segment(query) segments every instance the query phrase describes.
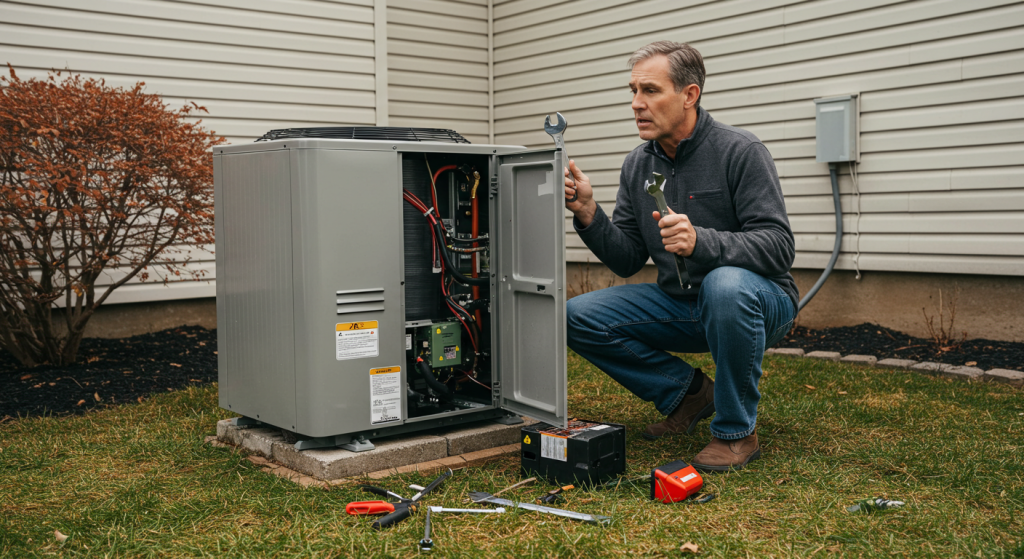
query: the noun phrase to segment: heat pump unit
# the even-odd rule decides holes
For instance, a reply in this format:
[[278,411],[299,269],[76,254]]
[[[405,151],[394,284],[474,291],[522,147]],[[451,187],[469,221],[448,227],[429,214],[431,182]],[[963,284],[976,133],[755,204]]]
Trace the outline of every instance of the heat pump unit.
[[565,222],[560,151],[468,143],[456,134],[433,130],[358,128],[329,131],[318,129],[270,132],[262,142],[214,148],[219,394],[220,406],[243,416],[236,422],[274,425],[295,438],[298,449],[338,446],[355,450],[371,449],[374,438],[484,420],[518,422],[521,414],[556,425],[566,425]]

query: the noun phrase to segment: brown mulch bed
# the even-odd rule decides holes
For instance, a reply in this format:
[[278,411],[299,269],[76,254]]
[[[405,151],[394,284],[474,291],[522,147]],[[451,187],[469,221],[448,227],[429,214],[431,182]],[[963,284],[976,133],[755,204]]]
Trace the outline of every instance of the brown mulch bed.
[[[217,381],[217,356],[216,331],[197,327],[183,327],[122,339],[83,339],[78,364],[65,367],[41,366],[27,369],[0,349],[0,423],[23,417],[50,415],[72,415],[103,407],[140,401],[150,395],[193,385],[205,385]],[[798,326],[775,347],[869,355],[879,358],[900,358],[978,367],[986,370],[994,368],[1024,370],[1024,343],[975,339],[941,352],[932,341],[914,337],[874,324],[813,330]]]
[[106,406],[137,402],[152,394],[178,389],[191,385],[204,385],[217,381],[216,331],[191,325],[122,339],[87,338],[82,341],[76,365],[61,367],[45,365],[27,369],[5,351],[0,350],[0,422],[22,417],[48,415],[71,415]]
[[797,326],[775,348],[800,348],[806,351],[829,351],[844,354],[872,355],[880,359],[893,358],[935,362],[976,367],[986,370],[997,369],[1024,370],[1024,343],[999,341],[983,339],[970,339],[952,347],[941,348],[930,339],[917,338],[874,324],[867,323],[856,326],[819,329],[815,330]]

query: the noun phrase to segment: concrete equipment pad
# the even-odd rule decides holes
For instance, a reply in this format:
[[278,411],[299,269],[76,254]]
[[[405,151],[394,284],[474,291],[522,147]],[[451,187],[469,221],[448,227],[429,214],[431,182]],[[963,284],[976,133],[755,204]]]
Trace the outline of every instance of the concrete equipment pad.
[[364,453],[335,448],[298,451],[293,445],[285,441],[280,429],[264,426],[234,426],[229,419],[217,423],[217,438],[219,442],[243,448],[285,468],[311,478],[329,482],[344,478],[388,471],[398,472],[404,467],[424,463],[441,464],[456,468],[467,463],[461,456],[477,453],[484,455],[494,448],[518,444],[521,428],[534,421],[526,419],[526,423],[517,425],[504,425],[486,422],[468,426],[373,440],[375,448]]

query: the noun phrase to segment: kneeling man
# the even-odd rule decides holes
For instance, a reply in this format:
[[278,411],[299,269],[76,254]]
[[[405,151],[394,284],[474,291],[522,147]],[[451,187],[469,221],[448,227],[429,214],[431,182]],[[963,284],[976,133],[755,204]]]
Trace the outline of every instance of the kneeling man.
[[[630,57],[632,108],[641,139],[646,140],[625,158],[611,221],[594,199],[589,179],[572,161],[566,177],[566,207],[574,213],[574,227],[589,249],[618,276],[627,277],[639,272],[650,257],[658,267],[658,284],[620,285],[578,296],[568,302],[568,346],[667,416],[664,421],[648,426],[643,435],[650,440],[681,432],[692,433],[698,421],[711,416],[711,442],[690,461],[701,471],[738,470],[761,455],[755,429],[764,349],[778,342],[792,327],[799,295],[790,271],[794,256],[794,242],[775,165],[767,149],[753,134],[715,121],[699,104],[706,71],[700,53],[688,45],[661,40],[641,48]],[[654,171],[664,176],[669,213],[662,216],[644,186]],[[697,353],[710,352],[716,365],[715,380],[668,352]],[[693,287],[683,290],[676,270],[675,255],[683,257]],[[568,202],[574,192],[568,173],[574,174],[577,200]]]

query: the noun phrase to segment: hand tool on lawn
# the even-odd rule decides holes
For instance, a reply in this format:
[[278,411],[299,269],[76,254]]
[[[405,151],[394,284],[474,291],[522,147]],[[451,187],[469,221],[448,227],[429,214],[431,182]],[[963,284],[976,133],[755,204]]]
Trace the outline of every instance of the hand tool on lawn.
[[606,516],[586,514],[528,503],[520,503],[497,497],[485,492],[470,492],[469,495],[474,502],[501,505],[509,507],[535,511],[582,521],[590,523],[608,525],[612,519]]
[[406,499],[396,494],[375,486],[362,486],[363,491],[385,496],[390,496],[398,498],[399,502],[373,501],[350,502],[346,507],[346,513],[356,515],[368,515],[388,513],[383,517],[375,521],[372,526],[375,530],[401,522],[419,509],[418,501],[424,496],[429,493],[451,476],[453,472],[451,469],[442,474],[410,499]]
[[[669,215],[669,212],[663,191],[665,179],[663,175],[656,172],[652,172],[652,180],[646,181],[644,186],[646,191],[655,199],[659,211],[662,217]],[[674,254],[677,271],[679,278],[681,287],[685,290],[691,289],[691,285],[690,278],[685,263],[684,258],[678,254]]]
[[456,508],[448,508],[437,506],[432,506],[428,507],[428,512],[439,513],[458,513],[481,514],[493,514],[506,512],[505,508],[500,507],[493,509],[478,509]]
[[[545,116],[545,132],[553,138],[557,149],[561,150],[562,156],[562,161],[565,171],[570,169],[569,160],[564,143],[563,135],[564,131],[567,127],[567,121],[560,113],[556,113],[557,121],[554,125],[550,123],[550,115]],[[574,191],[572,198],[565,200],[568,204],[577,200],[577,195]],[[570,175],[575,191],[576,186],[576,182],[574,177],[570,170]],[[564,186],[564,174],[561,182]]]
[[446,508],[438,506],[429,506],[427,508],[424,537],[419,542],[419,548],[421,552],[428,552],[432,550],[433,546],[433,542],[430,536],[431,530],[431,514],[446,513],[493,514],[505,513],[506,509],[500,507],[493,509],[472,509]]
[[430,536],[431,528],[431,509],[434,507],[428,507],[425,519],[425,529],[424,536],[419,543],[419,549],[423,552],[430,552],[433,546],[433,542]]
[[884,510],[901,507],[905,504],[903,501],[889,500],[880,497],[870,499],[865,499],[857,501],[854,505],[847,507],[846,511],[853,512],[871,512],[879,510]]
[[548,492],[536,500],[536,504],[552,504],[558,502],[561,493],[573,489],[575,485],[565,485],[567,486],[562,486]]

